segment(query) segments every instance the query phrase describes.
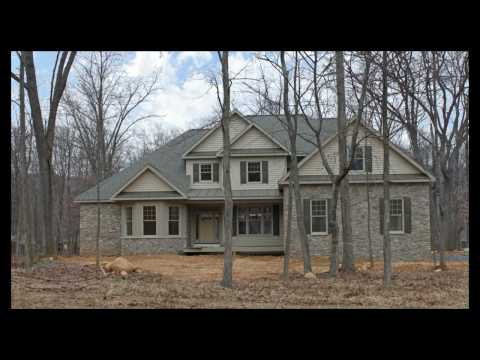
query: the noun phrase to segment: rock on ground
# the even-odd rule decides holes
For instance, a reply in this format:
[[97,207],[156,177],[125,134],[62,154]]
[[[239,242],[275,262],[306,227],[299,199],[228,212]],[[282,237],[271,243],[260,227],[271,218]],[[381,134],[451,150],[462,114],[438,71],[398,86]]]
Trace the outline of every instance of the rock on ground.
[[128,273],[136,270],[138,268],[131,263],[131,262],[126,259],[122,257],[118,257],[113,261],[105,265],[105,269],[110,272],[110,271],[119,272],[124,272]]
[[310,272],[307,273],[303,276],[308,279],[315,279],[316,277],[314,273]]

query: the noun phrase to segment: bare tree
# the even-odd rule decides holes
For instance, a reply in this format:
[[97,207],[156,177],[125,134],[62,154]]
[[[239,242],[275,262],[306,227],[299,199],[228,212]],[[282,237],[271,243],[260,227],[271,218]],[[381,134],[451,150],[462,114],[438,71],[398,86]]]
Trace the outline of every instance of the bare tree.
[[383,215],[384,259],[384,286],[388,288],[391,284],[392,268],[391,248],[390,231],[390,178],[389,173],[390,169],[389,156],[389,129],[387,119],[387,104],[388,92],[387,69],[387,52],[383,50],[382,57],[382,82],[383,86],[382,97],[382,125],[384,154],[383,171],[383,186],[384,190],[383,207],[384,211]]
[[[27,90],[33,124],[39,164],[40,170],[40,178],[42,191],[41,195],[44,208],[42,226],[43,231],[43,236],[47,245],[47,255],[55,255],[57,249],[53,235],[53,201],[52,180],[53,176],[52,161],[52,154],[55,136],[55,129],[58,107],[67,83],[69,73],[76,55],[75,51],[70,52],[66,51],[58,52],[52,74],[51,80],[49,106],[49,112],[47,122],[43,117],[39,99],[34,60],[32,51],[21,51],[21,61],[25,67],[27,83],[23,85]],[[16,81],[20,80],[12,72],[12,76]]]
[[223,137],[223,157],[222,161],[223,179],[224,201],[224,227],[224,266],[222,286],[228,288],[232,288],[233,251],[232,236],[233,204],[230,169],[230,97],[231,81],[229,75],[229,55],[228,51],[219,51],[218,55],[221,65],[223,93],[223,101],[220,99],[219,86],[216,86],[218,100],[221,107],[221,125]]

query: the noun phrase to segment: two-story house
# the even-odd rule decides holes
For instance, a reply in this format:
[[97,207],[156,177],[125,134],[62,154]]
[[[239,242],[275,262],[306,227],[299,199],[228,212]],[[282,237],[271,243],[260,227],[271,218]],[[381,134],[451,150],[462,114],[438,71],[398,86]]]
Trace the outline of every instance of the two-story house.
[[[223,252],[223,205],[222,156],[223,136],[220,126],[209,130],[201,129],[189,130],[132,166],[105,180],[100,185],[101,221],[101,239],[102,253],[106,255],[151,254],[166,251],[179,251],[184,253]],[[287,213],[288,185],[290,155],[286,130],[275,116],[246,116],[234,111],[231,121],[231,180],[234,204],[233,217],[233,251],[256,253],[282,253],[284,249]],[[412,259],[428,256],[430,249],[429,185],[435,178],[396,146],[391,147],[391,221],[392,247],[394,258]],[[382,189],[383,150],[381,141],[373,130],[361,126],[359,138],[362,139],[349,176],[352,211],[352,226],[356,256],[367,256],[369,231],[375,257],[382,256]],[[306,227],[312,254],[328,255],[330,246],[328,223],[328,210],[331,188],[329,179],[314,145],[305,139],[314,138],[304,120],[299,122],[297,149]],[[80,203],[80,251],[82,255],[93,254],[95,250],[97,193],[96,186],[78,196],[76,201]],[[338,170],[338,161],[336,139],[336,119],[325,120],[323,128],[324,148],[333,168]],[[292,252],[300,251],[294,211]],[[370,227],[367,220],[367,203],[370,203]]]

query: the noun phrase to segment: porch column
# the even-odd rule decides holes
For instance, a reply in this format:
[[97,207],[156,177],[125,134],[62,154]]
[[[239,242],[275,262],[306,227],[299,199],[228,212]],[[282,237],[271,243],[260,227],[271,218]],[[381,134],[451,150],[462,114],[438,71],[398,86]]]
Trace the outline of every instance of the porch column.
[[192,246],[192,214],[191,207],[187,205],[187,233],[186,246],[187,248],[191,248]]

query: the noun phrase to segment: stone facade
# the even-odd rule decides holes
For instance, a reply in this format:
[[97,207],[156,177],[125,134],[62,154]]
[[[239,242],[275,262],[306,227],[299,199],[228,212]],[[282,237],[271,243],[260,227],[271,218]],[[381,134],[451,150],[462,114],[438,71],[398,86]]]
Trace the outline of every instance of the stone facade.
[[[113,256],[118,255],[149,254],[154,254],[164,252],[175,252],[185,247],[187,238],[181,237],[155,238],[121,238],[121,209],[119,204],[101,204],[101,229],[100,233],[101,247],[101,254]],[[96,254],[96,236],[97,208],[96,204],[82,204],[80,207],[80,255],[92,255]]]
[[[429,257],[431,248],[430,225],[430,195],[428,183],[404,183],[400,184],[392,184],[390,188],[391,197],[411,197],[411,233],[391,234],[392,254],[393,260],[407,260],[424,259]],[[367,202],[366,197],[366,184],[350,184],[350,195],[352,206],[351,210],[352,222],[352,231],[354,247],[354,254],[356,258],[368,258]],[[371,220],[370,225],[373,254],[376,259],[383,259],[383,236],[380,232],[379,209],[379,199],[383,197],[383,184],[369,184],[370,192],[370,204]],[[330,255],[331,235],[317,236],[308,235],[311,255],[319,255],[326,256]],[[331,185],[301,185],[302,197],[331,198]],[[298,240],[298,229],[296,219],[295,206],[293,206],[293,221],[292,228],[293,234],[291,246],[292,255],[301,256],[300,244]],[[336,211],[339,222],[339,256],[342,256],[340,200]],[[288,215],[288,188],[284,187],[284,225]]]
[[[101,255],[116,255],[120,254],[121,216],[120,206],[116,204],[101,204],[101,220],[100,233]],[[82,204],[80,207],[80,255],[92,255],[96,254],[97,208],[97,204]]]
[[156,254],[160,253],[169,252],[175,253],[180,250],[185,248],[186,244],[186,238],[172,237],[168,238],[122,238],[121,243],[121,255],[148,254]]

